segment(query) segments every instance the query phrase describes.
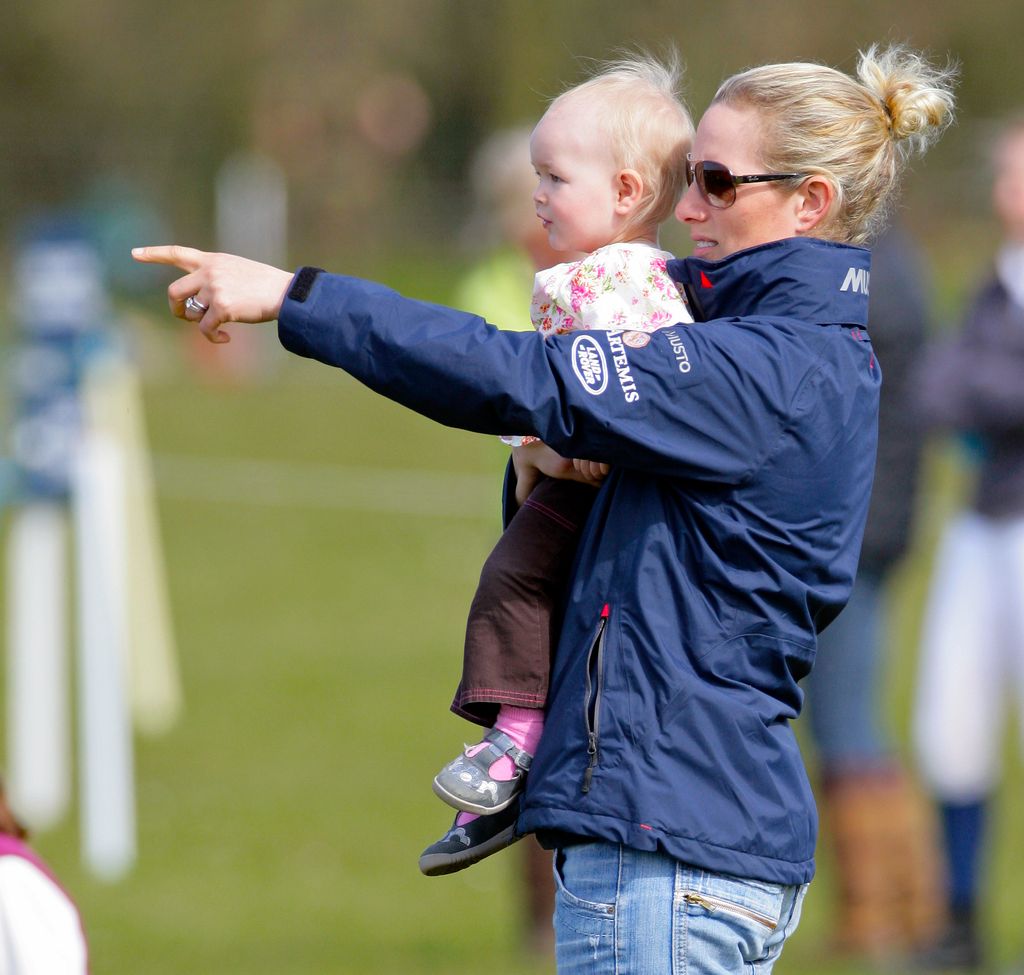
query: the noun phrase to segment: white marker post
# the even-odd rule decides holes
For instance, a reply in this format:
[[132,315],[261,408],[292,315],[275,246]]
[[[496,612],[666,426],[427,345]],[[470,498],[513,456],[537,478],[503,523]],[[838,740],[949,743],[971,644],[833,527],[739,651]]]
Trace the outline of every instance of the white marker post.
[[7,733],[8,749],[7,787],[14,807],[37,829],[44,830],[56,824],[65,814],[70,796],[70,750],[67,645],[66,513],[62,505],[41,501],[19,507],[12,512],[7,547],[7,627],[8,683]]
[[129,692],[135,727],[145,734],[156,735],[168,731],[177,720],[183,707],[181,682],[176,655],[156,506],[154,485],[143,419],[143,402],[138,376],[119,349],[92,357],[84,373],[81,396],[84,426],[91,436],[103,436],[118,446],[121,458],[123,507],[121,512],[126,542],[126,597]]
[[17,338],[5,365],[4,381],[13,392],[13,412],[10,435],[13,504],[7,552],[8,620],[6,630],[8,667],[7,709],[9,789],[13,805],[33,829],[44,829],[62,819],[70,799],[70,702],[68,693],[66,523],[70,462],[78,434],[76,387],[76,346],[99,307],[99,264],[95,254],[61,228],[39,228],[17,254],[12,279],[10,316],[17,326]]
[[132,732],[128,688],[126,541],[124,519],[124,459],[120,446],[110,437],[86,431],[81,442],[76,463],[73,503],[79,600],[79,743],[81,778],[81,823],[84,860],[93,872],[105,880],[117,880],[131,868],[137,855]]

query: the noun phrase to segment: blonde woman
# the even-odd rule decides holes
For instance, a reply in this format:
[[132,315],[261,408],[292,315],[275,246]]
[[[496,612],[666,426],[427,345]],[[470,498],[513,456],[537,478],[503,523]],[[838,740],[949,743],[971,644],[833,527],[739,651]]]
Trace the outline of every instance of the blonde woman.
[[708,973],[770,971],[795,925],[814,864],[817,814],[791,724],[803,701],[797,682],[813,663],[817,632],[841,610],[852,585],[873,476],[880,369],[866,331],[870,255],[863,245],[881,222],[907,154],[924,147],[952,120],[951,72],[933,68],[913,52],[895,48],[862,53],[856,78],[817,64],[768,65],[727,79],[698,125],[677,215],[690,229],[697,256],[668,264],[670,274],[686,291],[696,324],[651,332],[600,332],[536,338],[497,330],[475,316],[407,299],[377,284],[302,267],[295,275],[233,257],[172,246],[137,250],[138,260],[175,264],[188,272],[168,288],[171,309],[219,342],[224,322],[277,320],[285,348],[344,369],[386,396],[441,422],[484,433],[531,432],[552,449],[515,457],[520,474],[529,462],[557,474],[561,457],[586,457],[610,467],[580,537],[551,675],[545,729],[529,774],[516,825],[556,850],[556,950],[560,972]]

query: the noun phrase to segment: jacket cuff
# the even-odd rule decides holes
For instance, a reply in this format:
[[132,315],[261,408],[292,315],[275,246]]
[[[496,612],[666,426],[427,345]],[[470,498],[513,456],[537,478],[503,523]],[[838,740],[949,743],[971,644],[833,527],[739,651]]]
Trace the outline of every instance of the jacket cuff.
[[287,294],[288,299],[301,303],[306,301],[317,277],[325,271],[321,267],[303,266],[297,273]]

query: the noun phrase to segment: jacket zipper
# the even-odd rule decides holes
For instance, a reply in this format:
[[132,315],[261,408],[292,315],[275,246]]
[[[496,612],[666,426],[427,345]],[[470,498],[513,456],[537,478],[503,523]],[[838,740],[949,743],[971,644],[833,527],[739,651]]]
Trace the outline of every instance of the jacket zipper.
[[699,906],[710,912],[721,910],[751,920],[772,930],[776,929],[778,925],[776,921],[767,916],[732,902],[712,896],[689,892],[684,895],[684,899],[687,903]]
[[588,764],[583,778],[582,791],[585,795],[590,791],[592,776],[598,761],[598,744],[600,703],[603,687],[603,671],[602,660],[605,635],[609,613],[609,607],[606,603],[602,611],[600,623],[589,652],[587,662],[584,706],[584,715],[587,734],[587,744]]

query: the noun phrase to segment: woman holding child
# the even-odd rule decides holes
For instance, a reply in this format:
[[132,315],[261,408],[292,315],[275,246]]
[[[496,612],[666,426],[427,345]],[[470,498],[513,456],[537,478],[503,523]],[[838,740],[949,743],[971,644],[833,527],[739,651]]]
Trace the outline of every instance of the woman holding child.
[[812,665],[817,632],[840,612],[852,585],[871,486],[880,373],[866,330],[870,253],[862,246],[881,223],[907,155],[931,142],[952,118],[951,76],[903,48],[862,53],[855,78],[815,64],[772,64],[740,73],[724,82],[696,130],[676,217],[690,228],[696,255],[667,265],[696,322],[652,331],[601,331],[545,336],[498,331],[475,316],[406,299],[379,285],[303,267],[294,275],[238,258],[177,247],[141,248],[137,259],[173,264],[189,272],[167,290],[172,310],[220,342],[222,323],[277,320],[284,347],[344,369],[384,395],[442,423],[490,434],[531,433],[559,454],[610,466],[582,530],[567,589],[546,704],[546,723],[529,772],[516,827],[556,849],[556,937],[559,972],[769,972],[796,923],[813,864],[817,824],[813,800],[790,723],[802,706],[798,681]]

